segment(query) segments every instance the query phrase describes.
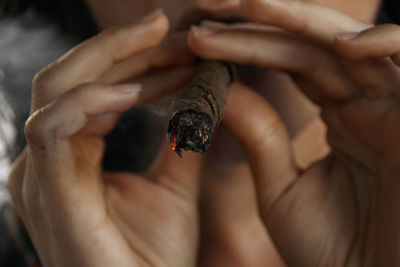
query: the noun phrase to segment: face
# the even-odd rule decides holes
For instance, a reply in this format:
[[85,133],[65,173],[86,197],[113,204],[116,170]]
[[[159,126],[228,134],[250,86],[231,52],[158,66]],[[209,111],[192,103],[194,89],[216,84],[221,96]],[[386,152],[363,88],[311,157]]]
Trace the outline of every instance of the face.
[[[114,25],[126,23],[138,19],[153,10],[158,8],[162,8],[170,20],[171,29],[178,29],[184,27],[188,27],[190,23],[196,23],[197,21],[205,18],[224,21],[241,18],[240,5],[240,0],[112,0],[85,0],[99,28],[103,29]],[[345,0],[314,0],[314,2],[318,2],[322,4],[331,6],[360,20],[372,22],[379,4],[379,0],[355,0],[351,1]]]
[[[169,19],[171,28],[169,34],[181,29],[189,28],[191,24],[197,23],[204,19],[230,22],[228,21],[246,20],[240,10],[240,0],[112,0],[85,0],[99,28],[102,29],[115,25],[123,24],[128,22],[137,20],[155,9],[162,8]],[[249,68],[245,68],[240,71],[241,77],[247,76],[247,85],[263,94],[278,110],[285,122],[291,135],[295,135],[303,126],[303,121],[308,121],[310,117],[317,113],[315,107],[298,91],[296,87],[286,75],[270,70]],[[331,6],[360,20],[372,22],[374,18],[380,0],[312,0],[312,1]],[[282,88],[282,90],[268,90],[268,88]],[[283,2],[292,0],[279,0]],[[297,110],[296,114],[291,110]],[[302,114],[301,117],[297,114]]]

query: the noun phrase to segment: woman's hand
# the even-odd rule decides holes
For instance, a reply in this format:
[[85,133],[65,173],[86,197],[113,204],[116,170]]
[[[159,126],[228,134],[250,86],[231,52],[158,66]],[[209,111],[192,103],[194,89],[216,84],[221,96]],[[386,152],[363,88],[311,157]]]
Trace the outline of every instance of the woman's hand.
[[[143,99],[148,99],[185,81],[190,73],[179,66],[193,58],[186,46],[184,36],[170,38],[160,45],[168,29],[168,20],[157,10],[139,22],[110,29],[81,44],[38,74],[33,84],[32,113],[26,124],[27,147],[14,164],[9,180],[9,188],[14,202],[44,266],[179,266],[186,267],[195,265],[198,234],[197,201],[199,174],[202,160],[198,155],[188,154],[181,160],[168,147],[161,156],[150,175],[134,175],[126,173],[103,173],[101,165],[104,147],[104,137],[115,125],[120,114]],[[175,74],[168,84],[149,79],[143,74],[154,67],[169,67]],[[130,83],[120,83],[132,79],[143,78],[143,91],[139,94],[139,85]]]
[[[329,156],[303,171],[298,169],[294,160],[290,140],[284,125],[274,109],[257,94],[241,86],[233,90],[226,109],[225,122],[242,144],[246,152],[255,181],[259,211],[272,239],[286,263],[291,266],[399,266],[398,252],[400,247],[398,240],[400,216],[398,209],[400,202],[399,162],[400,154],[398,138],[400,131],[400,106],[399,99],[400,72],[398,62],[400,48],[398,26],[390,25],[373,27],[355,20],[333,9],[306,1],[242,0],[242,7],[247,16],[256,22],[274,26],[279,28],[258,27],[254,28],[207,23],[191,32],[189,39],[192,49],[203,57],[284,70],[289,73],[302,91],[321,108],[321,115],[328,128],[327,138],[332,150]],[[342,33],[362,32],[357,36]]]

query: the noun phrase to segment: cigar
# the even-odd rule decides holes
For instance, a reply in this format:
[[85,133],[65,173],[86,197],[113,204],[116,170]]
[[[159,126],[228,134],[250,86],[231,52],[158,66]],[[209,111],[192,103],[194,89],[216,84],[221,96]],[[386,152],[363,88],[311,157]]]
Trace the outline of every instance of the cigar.
[[230,86],[234,80],[236,71],[234,67],[231,63],[219,61],[204,60],[199,63],[196,69],[194,76],[185,88],[181,96],[181,100],[176,111],[172,114],[168,127],[167,134],[172,145],[172,149],[181,157],[182,149],[186,151],[190,150],[194,152],[204,153],[208,148],[213,134],[216,128],[220,123],[223,116],[223,111]]

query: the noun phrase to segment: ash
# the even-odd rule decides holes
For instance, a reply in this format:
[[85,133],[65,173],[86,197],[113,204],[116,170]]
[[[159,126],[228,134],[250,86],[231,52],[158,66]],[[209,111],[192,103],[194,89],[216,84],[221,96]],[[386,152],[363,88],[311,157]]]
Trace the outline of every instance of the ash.
[[213,125],[212,119],[205,113],[200,112],[193,110],[187,110],[176,113],[170,121],[168,128],[168,136],[173,146],[174,151],[181,157],[181,149],[186,150],[184,151],[190,150],[194,152],[204,153],[208,148],[210,144],[210,136],[212,135]]

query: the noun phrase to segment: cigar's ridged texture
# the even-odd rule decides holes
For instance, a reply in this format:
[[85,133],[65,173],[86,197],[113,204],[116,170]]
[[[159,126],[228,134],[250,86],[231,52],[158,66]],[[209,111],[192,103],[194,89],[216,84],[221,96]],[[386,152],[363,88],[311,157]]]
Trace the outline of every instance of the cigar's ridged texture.
[[167,133],[174,149],[181,157],[181,149],[202,153],[206,151],[210,143],[213,132],[222,119],[223,111],[230,86],[234,79],[235,73],[233,65],[229,63],[217,61],[201,61],[198,66],[192,79],[186,87],[181,97],[182,101],[177,110],[170,120]]

